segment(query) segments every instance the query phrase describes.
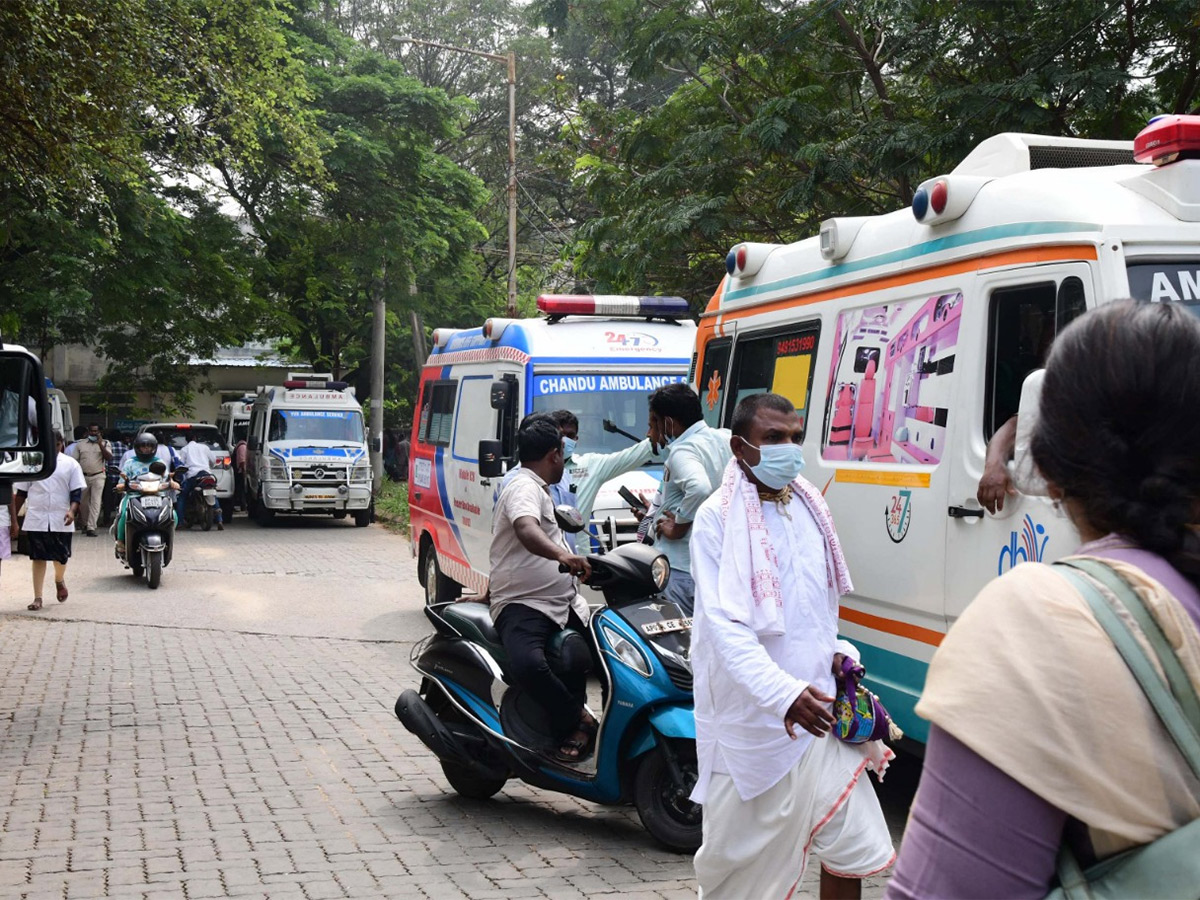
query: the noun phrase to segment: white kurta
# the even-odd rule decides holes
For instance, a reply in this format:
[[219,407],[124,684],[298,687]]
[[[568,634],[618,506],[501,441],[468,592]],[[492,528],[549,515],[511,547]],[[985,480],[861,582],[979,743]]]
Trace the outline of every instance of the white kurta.
[[815,737],[797,726],[797,739],[788,738],[783,719],[790,705],[809,684],[828,695],[835,693],[831,659],[837,651],[858,658],[857,649],[837,637],[839,603],[835,590],[828,585],[825,545],[818,527],[802,502],[794,498],[787,508],[791,518],[780,514],[774,503],[763,504],[764,519],[777,551],[780,583],[785,594],[785,634],[761,637],[745,625],[730,619],[715,601],[724,530],[718,493],[713,495],[700,509],[692,529],[691,552],[696,589],[692,653],[699,778],[691,799],[702,804],[712,773],[730,774],[743,800],[749,800],[772,787],[797,764]]
[[70,492],[77,489],[82,491],[86,486],[86,480],[78,461],[64,453],[58,453],[54,474],[40,481],[15,483],[12,489],[26,493],[24,530],[30,532],[74,532],[74,524],[64,524],[64,518],[71,507]]

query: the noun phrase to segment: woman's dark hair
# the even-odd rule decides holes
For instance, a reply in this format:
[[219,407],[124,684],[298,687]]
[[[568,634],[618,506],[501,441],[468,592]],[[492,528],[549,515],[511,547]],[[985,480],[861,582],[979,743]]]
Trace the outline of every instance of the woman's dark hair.
[[550,415],[544,413],[534,413],[525,417],[520,424],[517,435],[518,458],[523,465],[543,459],[548,453],[561,446],[561,431]]
[[649,409],[661,418],[672,418],[686,429],[704,417],[698,394],[688,384],[680,382],[661,386],[649,396]]
[[1039,420],[1031,440],[1031,453],[1042,474],[1078,504],[1091,527],[1103,533],[1119,533],[1145,549],[1161,555],[1193,583],[1200,586],[1200,321],[1179,304],[1121,301],[1103,306],[1077,319],[1055,340],[1044,375]]

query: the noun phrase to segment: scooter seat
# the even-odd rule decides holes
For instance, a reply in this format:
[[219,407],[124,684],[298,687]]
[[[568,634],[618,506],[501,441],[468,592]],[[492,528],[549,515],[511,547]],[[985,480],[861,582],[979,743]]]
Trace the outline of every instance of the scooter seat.
[[476,640],[496,648],[502,648],[501,639],[495,629],[488,605],[483,603],[468,601],[460,601],[444,608],[441,613],[442,617],[465,637]]

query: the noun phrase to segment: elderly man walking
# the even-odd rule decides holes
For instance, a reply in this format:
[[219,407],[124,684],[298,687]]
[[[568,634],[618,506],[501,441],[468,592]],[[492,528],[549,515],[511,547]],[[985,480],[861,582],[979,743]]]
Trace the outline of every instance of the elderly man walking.
[[850,745],[831,735],[834,677],[846,655],[858,659],[857,649],[837,637],[839,597],[852,587],[829,509],[815,486],[798,477],[804,461],[799,444],[803,426],[790,400],[772,393],[744,398],[735,411],[730,444],[734,458],[726,468],[718,491],[700,507],[692,528],[691,555],[696,601],[693,638],[698,777],[692,799],[704,806],[703,843],[694,861],[702,898],[784,898],[791,896],[803,875],[810,852],[822,862],[821,897],[860,897],[861,879],[890,866],[895,855],[878,800],[863,772],[869,765],[881,773],[892,753],[880,743]]

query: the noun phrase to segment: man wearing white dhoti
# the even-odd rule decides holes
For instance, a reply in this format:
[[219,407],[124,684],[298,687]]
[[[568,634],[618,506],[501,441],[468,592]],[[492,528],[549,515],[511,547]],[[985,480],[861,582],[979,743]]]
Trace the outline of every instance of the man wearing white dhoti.
[[696,583],[693,658],[699,778],[691,798],[704,807],[703,843],[694,860],[702,898],[787,898],[797,888],[811,852],[822,864],[821,897],[860,897],[861,879],[890,866],[896,856],[877,798],[863,771],[870,766],[881,774],[892,754],[880,743],[850,745],[833,738],[831,704],[843,654],[858,658],[857,649],[837,637],[839,597],[852,587],[829,509],[814,486],[798,477],[804,461],[799,444],[804,427],[791,402],[776,393],[746,397],[734,412],[731,443],[733,454],[718,491],[698,510],[691,536],[692,569]]

